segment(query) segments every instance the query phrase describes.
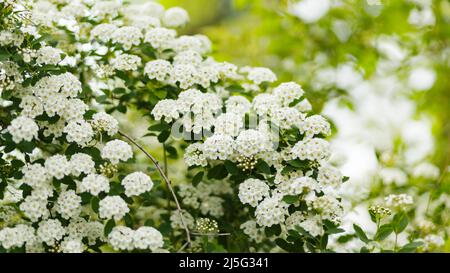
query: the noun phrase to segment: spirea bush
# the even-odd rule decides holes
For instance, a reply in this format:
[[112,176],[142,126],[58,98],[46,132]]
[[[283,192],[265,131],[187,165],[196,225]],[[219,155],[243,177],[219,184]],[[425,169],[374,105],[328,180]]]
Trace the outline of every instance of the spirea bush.
[[[166,8],[154,2],[127,5],[114,1],[10,1],[0,1],[0,83],[2,103],[1,121],[0,250],[11,252],[123,252],[280,251],[305,252],[328,251],[328,237],[343,231],[339,228],[343,214],[339,186],[348,179],[328,161],[332,152],[326,139],[331,133],[331,127],[325,118],[313,112],[301,86],[293,82],[277,83],[277,77],[270,69],[261,67],[239,67],[231,63],[215,61],[210,55],[212,42],[204,35],[178,35],[177,29],[189,23],[189,15],[181,8]],[[133,113],[150,124],[144,135],[134,139],[130,118]],[[183,165],[182,178],[172,182],[168,157],[173,164]],[[155,138],[161,145],[156,148],[142,140],[143,136]],[[391,203],[410,199],[388,197]],[[157,158],[164,158],[161,166]]]

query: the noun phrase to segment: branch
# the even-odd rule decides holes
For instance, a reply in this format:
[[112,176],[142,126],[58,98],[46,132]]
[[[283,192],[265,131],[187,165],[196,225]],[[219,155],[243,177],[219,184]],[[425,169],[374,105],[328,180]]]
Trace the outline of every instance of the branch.
[[197,236],[228,236],[232,234],[228,233],[194,233],[196,232],[192,233],[192,235]]
[[184,218],[183,215],[181,207],[174,191],[171,185],[170,181],[160,166],[157,160],[132,138],[121,131],[117,132],[142,151],[153,163],[162,177],[171,193],[176,204],[179,215],[180,213],[180,218],[183,226],[185,230],[187,238],[187,246],[191,246],[191,241],[190,232],[187,226]]

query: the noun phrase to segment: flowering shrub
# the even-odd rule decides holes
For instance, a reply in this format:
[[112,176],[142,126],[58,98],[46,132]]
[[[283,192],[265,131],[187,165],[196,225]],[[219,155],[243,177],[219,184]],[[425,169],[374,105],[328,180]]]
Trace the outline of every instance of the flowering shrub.
[[[371,251],[381,247],[373,245],[373,241],[383,240],[394,231],[396,237],[405,230],[408,217],[404,207],[412,203],[410,195],[387,195],[384,206],[370,208],[369,212],[378,227],[372,240],[368,232],[355,225],[355,234],[338,236],[344,212],[341,184],[348,180],[330,161],[332,153],[328,139],[333,128],[324,117],[314,112],[300,85],[294,82],[277,83],[277,77],[270,69],[262,67],[239,67],[230,63],[216,61],[211,55],[211,42],[205,35],[179,35],[176,30],[189,22],[188,12],[178,7],[166,9],[158,3],[126,4],[116,1],[80,1],[1,1],[0,60],[1,120],[0,251],[13,252],[141,252],[262,251],[321,252],[330,251],[329,238],[345,244],[345,236],[357,237],[366,245],[360,250]],[[395,244],[393,250],[415,250],[419,245],[412,236],[401,248]],[[134,129],[139,124],[131,124],[133,114],[150,126],[142,133]],[[383,171],[385,180],[406,180],[392,169]],[[418,176],[435,172],[425,165],[413,172]],[[436,245],[439,240],[430,233],[425,247]],[[171,163],[179,170],[179,174],[171,173]],[[392,211],[387,206],[400,211],[387,220]],[[145,136],[153,139],[151,143],[142,140]],[[156,159],[162,158],[164,166]],[[382,225],[381,220],[391,222]]]

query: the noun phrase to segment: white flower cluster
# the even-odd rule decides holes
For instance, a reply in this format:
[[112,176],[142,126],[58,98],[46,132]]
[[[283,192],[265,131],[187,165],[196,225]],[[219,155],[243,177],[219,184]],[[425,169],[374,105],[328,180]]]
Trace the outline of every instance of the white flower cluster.
[[123,141],[119,140],[114,140],[107,142],[101,151],[101,155],[103,159],[108,160],[114,164],[118,164],[120,160],[121,161],[126,161],[133,157],[133,154],[131,146],[127,143]]
[[113,136],[118,132],[119,128],[119,124],[117,120],[115,118],[108,114],[104,112],[98,112],[100,113],[95,113],[92,118],[91,124],[94,130],[96,130],[100,132],[106,132],[109,136]]
[[95,196],[99,194],[101,192],[109,192],[110,188],[109,182],[107,178],[102,175],[96,174],[89,174],[85,177],[84,177],[79,185],[79,191],[82,192],[88,192]]
[[[7,184],[1,195],[0,206],[0,248],[8,250],[24,247],[26,252],[57,251],[67,253],[79,253],[100,242],[106,243],[104,224],[110,219],[118,220],[131,211],[127,204],[119,195],[111,196],[109,177],[113,177],[118,170],[113,164],[130,159],[133,155],[131,146],[120,140],[110,139],[119,131],[119,122],[106,112],[97,112],[98,105],[95,99],[96,93],[91,95],[90,90],[84,90],[77,72],[69,73],[64,66],[86,61],[80,56],[104,55],[109,51],[98,44],[78,43],[72,47],[63,41],[53,46],[47,44],[45,39],[35,40],[41,37],[41,27],[46,28],[46,33],[58,33],[63,28],[73,32],[75,39],[84,39],[79,20],[86,19],[90,22],[106,22],[91,31],[92,38],[113,44],[118,50],[109,55],[110,70],[137,70],[142,65],[140,56],[121,51],[140,45],[145,37],[142,28],[105,23],[121,14],[121,4],[113,1],[99,1],[95,3],[87,1],[37,1],[24,3],[20,1],[7,1],[13,11],[20,11],[20,16],[0,10],[0,20],[2,27],[0,34],[0,51],[4,51],[4,47],[14,50],[14,58],[8,56],[0,62],[0,96],[5,91],[9,91],[3,104],[12,108],[7,115],[9,122],[0,132],[2,141],[0,149],[3,153],[3,140],[17,149],[1,154],[3,179],[3,161],[20,165],[20,172],[6,178]],[[134,232],[135,248],[156,250],[163,246],[163,236],[153,228],[143,227]],[[153,183],[149,177],[138,172],[125,176],[122,182],[126,194],[133,196],[152,189]],[[109,141],[100,149],[94,138],[99,133],[106,133]],[[98,54],[79,54],[69,55],[78,50],[86,52],[95,49]],[[180,12],[176,10],[166,14],[169,21]],[[93,202],[86,202],[85,198],[99,201],[97,211]],[[31,147],[35,150],[24,152]],[[91,57],[95,63],[97,57]]]
[[24,140],[27,141],[31,141],[36,138],[37,139],[38,138],[38,134],[39,128],[35,121],[32,119],[25,116],[20,116],[16,118],[15,118],[7,128],[8,132],[11,134],[12,138],[15,143],[19,143]]
[[156,105],[152,111],[152,114],[158,122],[163,117],[166,122],[170,122],[173,120],[180,118],[181,124],[186,132],[193,132],[198,135],[203,130],[210,130],[213,125],[215,120],[215,116],[220,110],[222,106],[222,102],[216,94],[210,93],[204,93],[196,89],[190,89],[180,93],[177,100],[162,100]]
[[256,207],[261,200],[269,195],[270,189],[268,185],[264,181],[257,179],[249,178],[239,185],[239,198],[243,204],[248,204],[254,207]]
[[130,251],[135,249],[156,251],[163,247],[164,244],[162,235],[159,231],[152,227],[142,226],[136,230],[123,226],[115,226],[111,232],[108,236],[108,240],[112,247],[116,250],[126,250]]
[[273,197],[268,197],[263,200],[257,207],[255,213],[256,220],[259,225],[267,227],[283,223],[288,212],[287,211],[288,204],[281,200],[277,195]]
[[405,194],[397,194],[399,195],[393,194],[388,195],[390,196],[385,197],[384,201],[385,201],[386,206],[399,209],[404,209],[413,204],[413,199],[411,195]]
[[225,181],[214,181],[213,183],[209,184],[202,182],[196,186],[183,184],[179,186],[179,194],[182,199],[182,203],[186,206],[190,207],[194,209],[199,209],[203,215],[210,215],[214,217],[219,217],[224,214],[223,201],[224,203],[223,195],[230,194],[232,193],[232,189],[229,184]]
[[125,194],[130,197],[139,195],[145,192],[150,191],[153,186],[153,182],[152,182],[151,178],[142,172],[136,172],[129,174],[122,180],[121,184],[124,186],[125,190]]
[[108,219],[120,220],[122,218],[130,211],[126,202],[119,196],[108,196],[99,201],[99,215],[101,218]]

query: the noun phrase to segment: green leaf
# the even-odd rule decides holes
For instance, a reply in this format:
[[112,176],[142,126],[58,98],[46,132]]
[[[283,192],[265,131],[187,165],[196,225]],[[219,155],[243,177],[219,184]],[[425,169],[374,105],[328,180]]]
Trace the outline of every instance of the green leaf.
[[160,143],[163,143],[168,139],[170,135],[170,131],[169,130],[165,130],[163,131],[159,134],[157,138]]
[[215,166],[208,171],[207,177],[210,179],[219,179],[217,180],[223,179],[228,176],[228,172],[224,164],[220,164]]
[[166,97],[168,92],[165,90],[155,90],[154,92],[155,96],[159,98],[160,99],[165,99]]
[[399,234],[400,233],[407,227],[409,220],[406,214],[402,212],[400,212],[395,215],[392,221],[393,228],[395,233]]
[[285,239],[277,238],[275,241],[276,245],[283,249],[284,250],[288,252],[297,252],[297,250],[294,244],[291,244],[284,240]]
[[170,128],[169,124],[165,123],[161,123],[153,125],[148,128],[148,131],[155,131],[160,132],[165,130],[169,130]]
[[367,244],[368,243],[371,241],[367,236],[361,227],[355,224],[353,224],[353,227],[355,231],[355,233],[360,240]]
[[265,230],[265,234],[269,237],[273,235],[275,236],[279,236],[281,233],[281,226],[279,225],[273,225],[270,227],[266,227]]
[[125,222],[128,227],[132,227],[133,225],[133,220],[130,214],[128,212],[126,215],[125,213],[124,220]]
[[342,181],[343,182],[345,182],[349,180],[350,178],[347,176],[343,176]]
[[285,196],[284,196],[282,200],[286,203],[288,204],[292,204],[299,200],[299,197],[294,195],[287,195]]
[[204,175],[204,172],[202,171],[198,173],[193,177],[192,182],[193,186],[197,186],[202,180]]
[[345,230],[340,228],[329,228],[331,229],[327,229],[326,232],[328,234],[337,234],[345,232]]
[[308,167],[309,165],[309,161],[307,160],[303,160],[295,159],[297,160],[292,160],[288,162],[289,165],[293,167],[303,169]]
[[271,170],[269,165],[264,161],[263,160],[259,160],[255,167],[256,167],[256,169],[262,173],[267,174],[271,174]]
[[173,158],[177,158],[178,154],[178,153],[175,147],[171,146],[166,146],[165,148],[168,153],[169,153],[169,157]]
[[409,243],[403,246],[398,252],[403,253],[412,253],[416,251],[418,247],[422,246],[423,244],[424,243],[419,241],[416,241]]
[[360,253],[369,253],[368,247],[367,249],[365,246],[360,249]]
[[114,220],[113,219],[109,219],[104,228],[104,235],[107,236],[109,235],[112,230],[115,226],[116,224]]
[[377,241],[381,241],[388,237],[394,230],[391,224],[385,224],[380,227],[377,232],[374,239]]
[[304,236],[312,240],[317,242],[317,239],[314,237],[308,232],[303,228],[297,225],[295,228],[295,230]]
[[94,212],[98,214],[99,212],[99,203],[100,201],[98,197],[94,196],[91,200],[91,206]]
[[228,172],[229,173],[233,175],[238,175],[240,173],[240,169],[236,166],[236,164],[228,160],[227,159],[224,163],[225,166]]

